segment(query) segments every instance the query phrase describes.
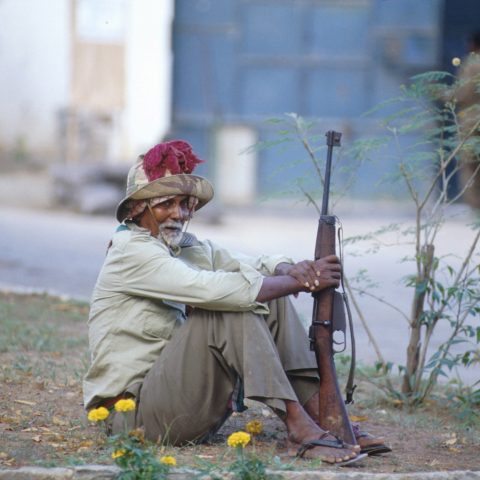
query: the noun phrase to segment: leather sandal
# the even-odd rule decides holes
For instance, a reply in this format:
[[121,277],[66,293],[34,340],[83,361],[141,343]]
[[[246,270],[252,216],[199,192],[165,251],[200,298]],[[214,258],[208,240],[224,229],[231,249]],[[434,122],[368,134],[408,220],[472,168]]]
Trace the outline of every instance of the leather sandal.
[[364,453],[372,456],[392,452],[392,449],[384,443],[383,439],[374,436],[365,431],[361,431],[358,425],[353,425],[353,431],[356,439],[361,448],[360,453]]
[[[324,432],[318,439],[303,442],[297,450],[296,455],[297,457],[302,458],[307,451],[313,448],[318,447],[324,447],[342,449],[346,447],[345,443],[340,439],[336,437],[334,440],[329,440],[325,438],[326,436],[333,435],[328,432]],[[339,466],[343,466],[350,465],[359,461],[366,457],[368,455],[365,453],[358,453],[356,456],[350,459],[339,462],[329,462],[323,459],[321,455],[319,457],[322,461],[329,465]]]

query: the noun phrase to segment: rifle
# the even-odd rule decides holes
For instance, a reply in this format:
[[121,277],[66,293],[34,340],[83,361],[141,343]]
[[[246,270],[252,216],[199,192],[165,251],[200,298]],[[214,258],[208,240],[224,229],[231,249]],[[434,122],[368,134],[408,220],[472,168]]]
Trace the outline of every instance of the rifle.
[[[341,294],[333,288],[328,288],[312,294],[314,298],[312,321],[309,332],[310,348],[315,351],[320,380],[319,393],[319,423],[321,428],[329,431],[348,443],[353,445],[357,443],[339,387],[333,356],[335,352],[334,345],[339,343],[334,338],[334,332],[341,330],[345,336],[346,323],[343,302],[346,298],[345,293],[343,300]],[[326,134],[327,140],[327,157],[321,213],[318,226],[315,249],[315,260],[335,253],[336,241],[336,217],[328,214],[328,209],[332,153],[333,147],[340,146],[341,133],[329,130]],[[352,401],[353,389],[354,348],[353,329],[350,321],[350,329],[352,337],[352,362],[349,380],[350,391],[347,387],[347,404]],[[347,301],[347,310],[350,315]]]

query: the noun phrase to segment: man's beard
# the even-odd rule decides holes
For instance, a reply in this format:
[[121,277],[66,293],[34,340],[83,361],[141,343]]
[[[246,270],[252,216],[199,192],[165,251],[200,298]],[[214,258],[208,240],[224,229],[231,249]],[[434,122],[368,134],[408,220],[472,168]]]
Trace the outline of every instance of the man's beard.
[[168,246],[178,246],[183,236],[183,232],[182,230],[183,226],[182,222],[167,221],[159,225],[159,233],[158,238],[163,240]]

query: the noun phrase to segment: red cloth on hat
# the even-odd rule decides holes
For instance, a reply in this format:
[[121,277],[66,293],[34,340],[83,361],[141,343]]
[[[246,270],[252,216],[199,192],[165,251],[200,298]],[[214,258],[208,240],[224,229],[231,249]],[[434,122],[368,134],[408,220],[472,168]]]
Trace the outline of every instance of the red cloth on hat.
[[183,174],[181,173],[191,174],[198,163],[203,163],[203,160],[200,159],[193,153],[192,148],[187,142],[180,140],[175,140],[156,145],[147,152],[144,156],[143,163],[143,167],[149,181],[164,177],[167,171],[171,174]]

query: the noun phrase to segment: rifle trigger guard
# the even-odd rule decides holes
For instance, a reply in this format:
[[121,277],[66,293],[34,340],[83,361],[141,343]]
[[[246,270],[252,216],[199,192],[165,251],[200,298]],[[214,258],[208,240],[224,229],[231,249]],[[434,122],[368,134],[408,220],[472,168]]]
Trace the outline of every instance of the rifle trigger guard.
[[321,325],[326,326],[331,325],[331,322],[327,320],[323,321],[314,320],[310,326],[309,329],[309,335],[310,347],[310,351],[315,351],[315,327]]
[[315,320],[312,322],[314,326],[317,325],[321,325],[326,326],[331,325],[331,321],[329,320],[317,321],[319,320]]

